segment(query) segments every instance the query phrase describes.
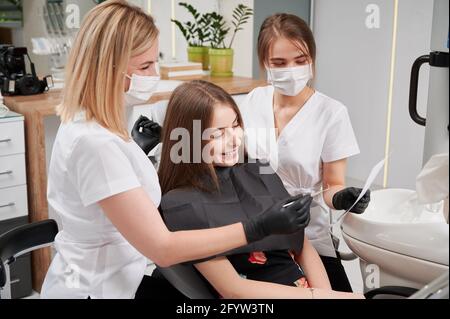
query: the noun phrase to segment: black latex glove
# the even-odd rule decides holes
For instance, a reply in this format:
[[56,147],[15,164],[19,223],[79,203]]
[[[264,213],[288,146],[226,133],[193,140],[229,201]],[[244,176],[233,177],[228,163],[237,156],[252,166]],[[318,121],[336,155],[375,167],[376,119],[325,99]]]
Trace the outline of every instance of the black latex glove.
[[[262,213],[243,223],[248,243],[258,241],[270,235],[285,234],[292,234],[304,228],[309,224],[310,218],[310,208],[313,198],[308,195],[301,195],[289,198],[278,202]],[[293,204],[287,207],[282,207],[287,204],[293,202]]]
[[[361,193],[362,189],[358,188],[351,187],[338,192],[333,196],[332,203],[336,210],[348,210],[355,202]],[[370,189],[367,192],[353,208],[350,212],[358,214],[364,213],[368,206],[370,202]]]
[[138,145],[147,155],[160,143],[161,139],[161,135],[162,127],[157,123],[152,121],[146,117],[141,115],[137,122],[135,124],[132,131],[132,137]]

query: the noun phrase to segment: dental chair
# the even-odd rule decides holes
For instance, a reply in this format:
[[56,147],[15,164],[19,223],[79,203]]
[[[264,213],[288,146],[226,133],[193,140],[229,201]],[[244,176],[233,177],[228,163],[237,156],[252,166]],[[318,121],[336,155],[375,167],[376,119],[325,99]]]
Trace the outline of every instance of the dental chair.
[[[47,247],[52,245],[58,232],[58,226],[54,220],[48,220],[40,222],[34,223],[22,226],[0,235],[0,299],[11,299],[10,280],[10,266],[14,263],[16,259],[23,255],[36,250]],[[192,265],[186,264],[181,264],[167,268],[158,267],[158,269],[165,278],[179,291],[189,299],[217,299],[211,287]],[[384,287],[366,293],[366,298],[371,299],[381,295],[386,295],[407,298],[432,298],[433,296],[448,297],[448,271],[444,276],[419,291],[417,289],[400,287]]]
[[[383,287],[369,291],[365,294],[366,299],[449,299],[449,273],[448,271],[426,286],[419,290],[414,288],[397,286],[389,286]],[[178,290],[190,299],[217,299],[204,279],[196,270],[192,265],[177,265],[169,268],[158,268],[166,279]]]
[[212,289],[207,283],[206,281],[194,267],[195,266],[184,264],[181,264],[166,268],[157,267],[161,274],[166,278],[169,283],[185,296],[190,299],[217,299],[217,297],[213,294]]
[[[217,299],[217,295],[214,294],[213,289],[195,268],[193,265],[184,264],[180,264],[167,268],[156,267],[169,282],[175,288],[189,299]],[[448,271],[432,282],[420,289],[410,287],[396,286],[386,286],[371,290],[365,293],[366,299],[449,299],[449,273]],[[351,253],[345,254],[341,252],[339,253],[344,256],[343,260],[351,260],[357,256]]]
[[18,258],[32,251],[47,247],[52,245],[58,232],[58,228],[57,223],[53,220],[47,220],[45,221],[29,224],[13,229],[1,235],[0,236],[0,299],[11,299],[10,276],[10,267],[16,260]]

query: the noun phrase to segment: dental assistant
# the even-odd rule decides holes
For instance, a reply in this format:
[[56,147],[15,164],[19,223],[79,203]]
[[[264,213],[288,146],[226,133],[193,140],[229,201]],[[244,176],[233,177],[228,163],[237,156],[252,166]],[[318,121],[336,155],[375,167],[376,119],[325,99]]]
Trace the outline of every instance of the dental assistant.
[[[269,161],[291,195],[327,190],[324,194],[316,197],[317,206],[311,209],[311,223],[306,229],[306,235],[320,255],[327,271],[333,290],[350,292],[352,290],[331,235],[330,228],[331,209],[342,210],[349,210],[361,192],[361,189],[345,187],[346,159],[360,152],[346,107],[339,102],[315,90],[310,84],[314,74],[316,54],[316,47],[313,35],[307,24],[297,16],[288,14],[275,14],[265,20],[261,28],[258,41],[258,55],[261,66],[267,70],[270,86],[258,88],[251,92],[241,106],[248,141],[247,150],[252,157]],[[370,191],[352,208],[351,212],[361,214],[368,206],[370,199]]]
[[158,31],[151,16],[123,0],[111,0],[98,5],[88,13],[74,43],[66,69],[66,79],[63,100],[57,110],[62,122],[58,131],[51,157],[48,180],[48,202],[61,219],[62,229],[55,239],[56,254],[47,273],[41,292],[41,298],[113,298],[133,298],[144,275],[148,258],[163,267],[191,260],[197,260],[228,251],[273,234],[294,233],[304,226],[296,221],[300,213],[293,209],[283,209],[278,202],[256,217],[245,222],[215,229],[181,232],[169,232],[157,209],[161,199],[161,190],[156,172],[146,155],[130,137],[126,129],[126,109],[135,103],[148,101],[159,79],[155,67],[159,54],[157,37]]

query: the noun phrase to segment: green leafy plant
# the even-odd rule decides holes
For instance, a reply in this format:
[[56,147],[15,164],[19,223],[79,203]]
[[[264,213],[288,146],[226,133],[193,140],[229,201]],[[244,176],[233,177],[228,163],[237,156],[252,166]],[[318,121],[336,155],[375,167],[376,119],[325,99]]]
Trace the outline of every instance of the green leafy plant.
[[192,16],[194,21],[189,21],[183,23],[175,19],[171,19],[172,22],[175,23],[182,33],[184,37],[190,46],[195,47],[200,47],[205,45],[210,36],[209,27],[210,27],[211,19],[209,18],[209,14],[201,14],[192,5],[182,2],[178,4],[187,9]]
[[223,16],[215,12],[213,12],[208,14],[208,18],[209,18],[211,22],[210,27],[210,36],[209,40],[212,48],[226,48],[224,41],[226,36],[231,28],[227,28],[227,24]]
[[253,10],[250,8],[242,4],[239,4],[235,9],[233,12],[233,19],[232,23],[235,29],[232,38],[230,42],[229,48],[231,48],[236,36],[237,32],[243,30],[242,26],[247,23],[250,18],[253,14]]
[[227,25],[226,21],[225,21],[223,16],[215,12],[208,14],[208,18],[211,19],[210,30],[211,36],[209,40],[212,48],[232,48],[236,35],[239,31],[243,30],[243,25],[247,23],[250,18],[253,14],[253,10],[250,8],[240,3],[233,11],[232,18],[233,16],[232,24],[234,28],[232,37],[230,42],[227,47],[224,42],[225,38],[228,34],[231,29]]

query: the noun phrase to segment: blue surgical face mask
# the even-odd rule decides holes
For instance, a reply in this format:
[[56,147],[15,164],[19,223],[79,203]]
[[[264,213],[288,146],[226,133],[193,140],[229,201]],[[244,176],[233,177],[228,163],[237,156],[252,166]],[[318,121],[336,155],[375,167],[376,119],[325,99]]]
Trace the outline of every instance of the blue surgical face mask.
[[287,96],[296,96],[306,87],[308,83],[312,78],[312,64],[302,65],[302,66],[286,68],[268,68],[268,79],[269,83],[273,85],[276,90],[280,93]]

